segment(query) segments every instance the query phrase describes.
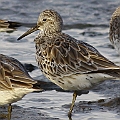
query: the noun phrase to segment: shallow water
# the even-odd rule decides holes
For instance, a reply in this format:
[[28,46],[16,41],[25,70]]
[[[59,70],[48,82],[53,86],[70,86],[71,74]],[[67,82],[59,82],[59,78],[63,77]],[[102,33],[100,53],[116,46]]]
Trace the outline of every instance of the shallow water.
[[[70,93],[65,93],[53,91],[47,91],[40,94],[38,93],[32,93],[27,95],[20,101],[16,103],[15,104],[19,106],[22,106],[23,108],[27,108],[31,107],[38,110],[38,112],[42,113],[50,117],[51,118],[57,118],[61,120],[67,120],[67,113],[69,109],[71,101],[72,94]],[[109,120],[114,117],[114,119],[117,115],[111,112],[110,112],[106,109],[101,109],[96,106],[91,106],[91,109],[94,109],[90,111],[88,106],[85,105],[86,107],[84,111],[82,109],[80,110],[76,107],[80,105],[76,105],[75,113],[73,113],[73,120],[79,120],[77,119],[86,120],[92,120],[97,119],[101,120],[105,117],[108,117],[104,119],[107,120]],[[93,92],[90,92],[89,95],[85,95],[79,96],[78,97],[76,101],[77,104],[80,101],[95,101],[101,99],[102,99],[106,98]],[[101,116],[100,113],[102,114],[103,113],[105,115]],[[81,106],[82,108],[84,104],[82,104]],[[39,101],[39,105],[38,103]],[[107,111],[107,115],[106,113]],[[115,119],[117,120],[117,118]]]
[[[109,22],[110,18],[116,7],[120,6],[120,0],[85,0],[87,1],[81,0],[68,0],[70,1],[64,0],[57,1],[55,0],[17,0],[13,1],[5,0],[0,0],[0,11],[1,19],[11,20],[14,21],[26,23],[36,23],[39,14],[42,10],[47,9],[54,9],[60,13],[63,19],[64,23],[64,28],[63,32],[69,34],[77,39],[82,40],[92,45],[98,49],[102,54],[115,63],[120,65],[120,58],[115,50],[111,46],[108,36],[109,26]],[[68,119],[67,116],[67,112],[68,112],[72,97],[72,93],[68,93],[52,91],[46,91],[42,93],[32,93],[27,95],[19,102],[13,104],[21,107],[15,107],[12,114],[14,120],[24,119],[28,120],[47,119],[51,120],[52,119],[57,119],[64,120]],[[110,110],[106,108],[102,107],[102,110],[98,105],[92,106],[90,105],[87,109],[91,106],[92,110],[87,110],[83,111],[77,106],[80,106],[79,101],[96,101],[103,98],[107,98],[115,96],[117,97],[120,96],[119,91],[119,86],[120,82],[117,81],[117,83],[112,81],[113,82],[108,82],[104,83],[100,86],[93,91],[95,92],[90,92],[89,94],[80,96],[77,99],[76,104],[73,115],[73,120],[103,120],[101,119],[110,120],[117,120],[120,118],[119,113],[117,113],[118,109]],[[11,33],[4,32],[0,33],[0,52],[13,57],[16,58],[23,63],[30,63],[37,66],[35,59],[35,49],[33,41],[38,32],[36,32],[26,37],[20,41],[17,41],[17,38],[25,32],[29,28],[25,27],[20,27],[15,31]],[[30,71],[30,75],[35,78],[39,79],[43,78],[41,71],[38,69],[31,72]],[[85,106],[87,105],[83,103]],[[20,110],[22,111],[20,114]]]

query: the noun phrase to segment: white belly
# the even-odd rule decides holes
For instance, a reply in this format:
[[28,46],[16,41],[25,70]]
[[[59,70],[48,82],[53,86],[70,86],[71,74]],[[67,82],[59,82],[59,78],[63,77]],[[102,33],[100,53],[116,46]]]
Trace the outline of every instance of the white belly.
[[15,88],[12,90],[8,90],[0,91],[0,105],[3,105],[15,102],[22,99],[22,97],[23,97],[28,93],[35,91],[35,89],[21,88]]
[[93,87],[101,82],[103,82],[105,80],[115,79],[111,76],[106,74],[99,73],[95,73],[93,74],[82,74],[82,75],[80,74],[65,76],[61,78],[55,78],[57,79],[50,78],[50,80],[62,88],[62,89],[67,90],[78,90],[91,89],[89,88]]

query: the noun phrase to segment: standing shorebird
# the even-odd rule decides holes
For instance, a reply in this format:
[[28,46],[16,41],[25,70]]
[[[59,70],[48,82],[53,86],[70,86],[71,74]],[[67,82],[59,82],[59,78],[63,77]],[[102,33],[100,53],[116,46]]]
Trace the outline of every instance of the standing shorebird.
[[12,109],[11,103],[15,102],[22,99],[25,95],[31,92],[36,91],[40,91],[43,89],[39,89],[35,88],[35,86],[37,83],[37,81],[35,81],[31,78],[26,70],[22,64],[17,60],[11,57],[6,56],[2,54],[0,54],[0,105],[2,105],[9,104],[8,109],[8,118],[9,120],[11,119],[11,115]]
[[65,90],[69,90],[74,91],[72,103],[70,109],[68,113],[68,117],[71,118],[71,115],[77,95],[77,91],[80,90],[88,90],[95,86],[96,85],[106,80],[114,79],[120,77],[120,67],[116,65],[100,54],[95,48],[88,44],[82,41],[77,40],[74,38],[64,33],[62,33],[63,22],[61,17],[56,11],[52,10],[44,10],[40,15],[36,26],[30,29],[20,37],[17,39],[19,40],[31,33],[39,29],[41,31],[40,32],[34,41],[36,45],[36,59],[41,70],[47,78]]
[[113,45],[120,55],[120,6],[119,6],[112,15],[110,22],[110,26],[109,35],[110,40]]

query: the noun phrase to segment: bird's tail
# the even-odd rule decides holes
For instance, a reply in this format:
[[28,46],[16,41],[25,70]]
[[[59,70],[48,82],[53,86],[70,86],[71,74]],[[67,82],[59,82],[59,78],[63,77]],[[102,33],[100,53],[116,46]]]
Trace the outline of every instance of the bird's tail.
[[112,77],[120,80],[120,67],[119,66],[115,66],[115,67],[108,68],[95,71],[89,72],[92,73],[102,73],[112,76]]

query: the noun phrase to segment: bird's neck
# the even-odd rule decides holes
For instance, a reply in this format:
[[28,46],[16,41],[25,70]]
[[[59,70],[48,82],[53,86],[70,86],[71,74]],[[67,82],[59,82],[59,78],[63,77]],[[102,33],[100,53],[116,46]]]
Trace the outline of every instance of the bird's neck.
[[57,33],[55,32],[51,34],[49,34],[51,33],[47,34],[41,31],[35,39],[35,41],[34,39],[35,43],[40,45],[41,44],[53,44],[51,43],[55,41],[54,40],[61,34],[61,32]]
[[38,35],[39,38],[43,39],[47,40],[45,41],[51,40],[55,38],[61,34],[61,32],[55,32],[49,33],[51,32],[48,33],[41,31]]
[[54,37],[56,35],[61,33],[61,31],[58,31],[50,29],[48,30],[42,30],[39,32],[39,36],[40,36],[43,37],[41,36]]

